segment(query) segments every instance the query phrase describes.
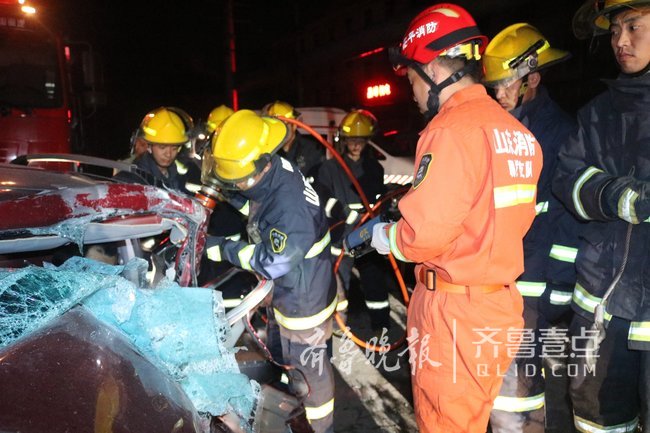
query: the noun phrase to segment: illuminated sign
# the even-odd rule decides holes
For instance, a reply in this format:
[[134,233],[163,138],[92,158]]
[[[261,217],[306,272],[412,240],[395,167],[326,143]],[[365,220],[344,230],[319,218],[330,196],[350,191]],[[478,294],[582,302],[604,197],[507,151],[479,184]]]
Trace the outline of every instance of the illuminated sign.
[[367,87],[366,92],[366,99],[370,100],[375,99],[384,98],[391,95],[391,85],[388,83],[384,83],[382,84],[372,85]]

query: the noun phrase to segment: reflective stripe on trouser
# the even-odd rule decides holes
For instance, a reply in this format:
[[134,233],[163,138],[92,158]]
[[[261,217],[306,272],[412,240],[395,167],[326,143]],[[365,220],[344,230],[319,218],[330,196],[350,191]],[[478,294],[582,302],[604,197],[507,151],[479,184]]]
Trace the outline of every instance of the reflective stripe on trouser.
[[394,279],[390,274],[388,268],[388,264],[385,258],[376,253],[371,253],[355,259],[355,265],[359,271],[361,289],[364,295],[366,305],[373,330],[379,330],[390,327],[390,307],[388,294],[390,285],[394,283]]
[[[525,302],[523,311],[524,323],[524,331],[517,355],[507,370],[490,416],[490,424],[493,433],[544,433],[545,429],[544,392],[544,381],[542,370],[540,327],[546,326],[535,307],[531,307]],[[517,282],[517,286],[520,291],[519,282]]]
[[[332,328],[332,320],[331,318],[312,329],[300,331],[293,331],[279,326],[284,362],[297,368],[301,371],[309,386],[310,392],[304,402],[306,415],[315,433],[333,433],[334,387],[334,378],[332,366],[327,351],[327,341],[331,338]],[[301,380],[300,373],[293,373],[294,380]]]
[[575,314],[571,326],[573,356],[569,362],[569,373],[571,373],[571,395],[573,404],[575,428],[581,433],[621,433],[636,432],[636,427],[639,422],[639,414],[644,414],[645,418],[640,420],[643,425],[650,425],[650,351],[630,350],[628,346],[629,321],[615,317],[610,320],[604,340],[600,345],[597,361],[594,370],[589,370],[584,361],[587,339],[577,337],[584,334],[583,329],[590,329],[591,321]]
[[[500,388],[503,374],[511,363],[512,351],[504,350],[507,344],[516,351],[519,332],[523,327],[522,310],[524,301],[512,282],[511,288],[486,294],[478,291],[472,291],[469,295],[427,290],[422,283],[418,282],[408,307],[407,326],[410,341],[409,348],[414,369],[412,379],[415,415],[420,433],[451,431],[458,433],[485,432],[491,408]],[[479,331],[487,328],[491,330],[488,343]]]

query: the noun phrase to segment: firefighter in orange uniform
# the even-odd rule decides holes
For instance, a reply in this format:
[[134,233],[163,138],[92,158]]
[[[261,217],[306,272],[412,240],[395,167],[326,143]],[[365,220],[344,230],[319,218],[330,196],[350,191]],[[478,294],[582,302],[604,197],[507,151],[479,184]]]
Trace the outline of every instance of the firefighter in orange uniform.
[[502,378],[517,350],[521,334],[523,302],[514,282],[523,270],[523,238],[535,216],[536,185],[542,168],[542,152],[533,135],[494,101],[480,83],[479,60],[487,41],[468,12],[455,4],[438,4],[425,9],[412,21],[400,46],[391,50],[391,59],[397,70],[406,72],[420,111],[430,120],[420,137],[417,147],[415,176],[412,189],[400,200],[401,219],[395,223],[378,223],[373,228],[372,244],[380,253],[393,255],[403,261],[416,262],[416,286],[409,306],[407,325],[416,420],[420,431],[426,433],[485,433],[492,405],[501,387]]

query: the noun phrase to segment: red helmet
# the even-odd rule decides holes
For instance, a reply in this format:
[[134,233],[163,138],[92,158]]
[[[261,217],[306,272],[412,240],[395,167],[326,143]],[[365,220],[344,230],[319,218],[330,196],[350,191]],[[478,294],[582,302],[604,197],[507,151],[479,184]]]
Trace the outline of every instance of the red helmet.
[[400,47],[398,56],[393,56],[392,60],[396,70],[415,62],[422,64],[427,64],[442,54],[452,57],[464,56],[465,58],[479,60],[488,42],[487,37],[481,34],[472,16],[463,8],[454,4],[444,3],[432,6],[419,13],[410,23]]

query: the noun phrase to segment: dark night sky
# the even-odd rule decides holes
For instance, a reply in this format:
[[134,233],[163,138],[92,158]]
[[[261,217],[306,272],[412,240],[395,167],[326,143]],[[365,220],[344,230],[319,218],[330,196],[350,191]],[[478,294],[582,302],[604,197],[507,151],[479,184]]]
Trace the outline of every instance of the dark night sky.
[[[89,41],[101,58],[108,105],[101,113],[102,118],[95,126],[104,156],[114,157],[126,154],[130,135],[146,112],[160,105],[171,105],[183,108],[197,120],[204,119],[212,108],[223,103],[230,104],[226,96],[224,30],[226,25],[225,0],[189,0],[169,2],[86,0],[59,0],[55,2],[32,0],[43,8],[50,8],[53,15],[58,18],[59,25],[71,39]],[[239,71],[257,70],[266,60],[262,57],[270,41],[295,31],[291,23],[334,10],[346,3],[341,0],[310,2],[295,0],[277,0],[272,2],[255,0],[236,0],[234,9],[237,41],[237,60]],[[499,29],[513,22],[530,19],[546,32],[557,31],[558,36],[546,34],[552,41],[563,37],[562,42],[572,44],[561,48],[575,49],[579,44],[570,37],[570,18],[582,0],[548,0],[534,3],[534,11],[523,8],[512,12],[512,17],[503,15],[478,24],[489,37]],[[544,30],[544,21],[558,22],[557,13],[566,18],[561,21],[563,29],[556,29],[550,24]],[[415,12],[435,2],[411,0]],[[480,0],[498,4],[500,0]],[[303,18],[295,21],[296,13]]]

